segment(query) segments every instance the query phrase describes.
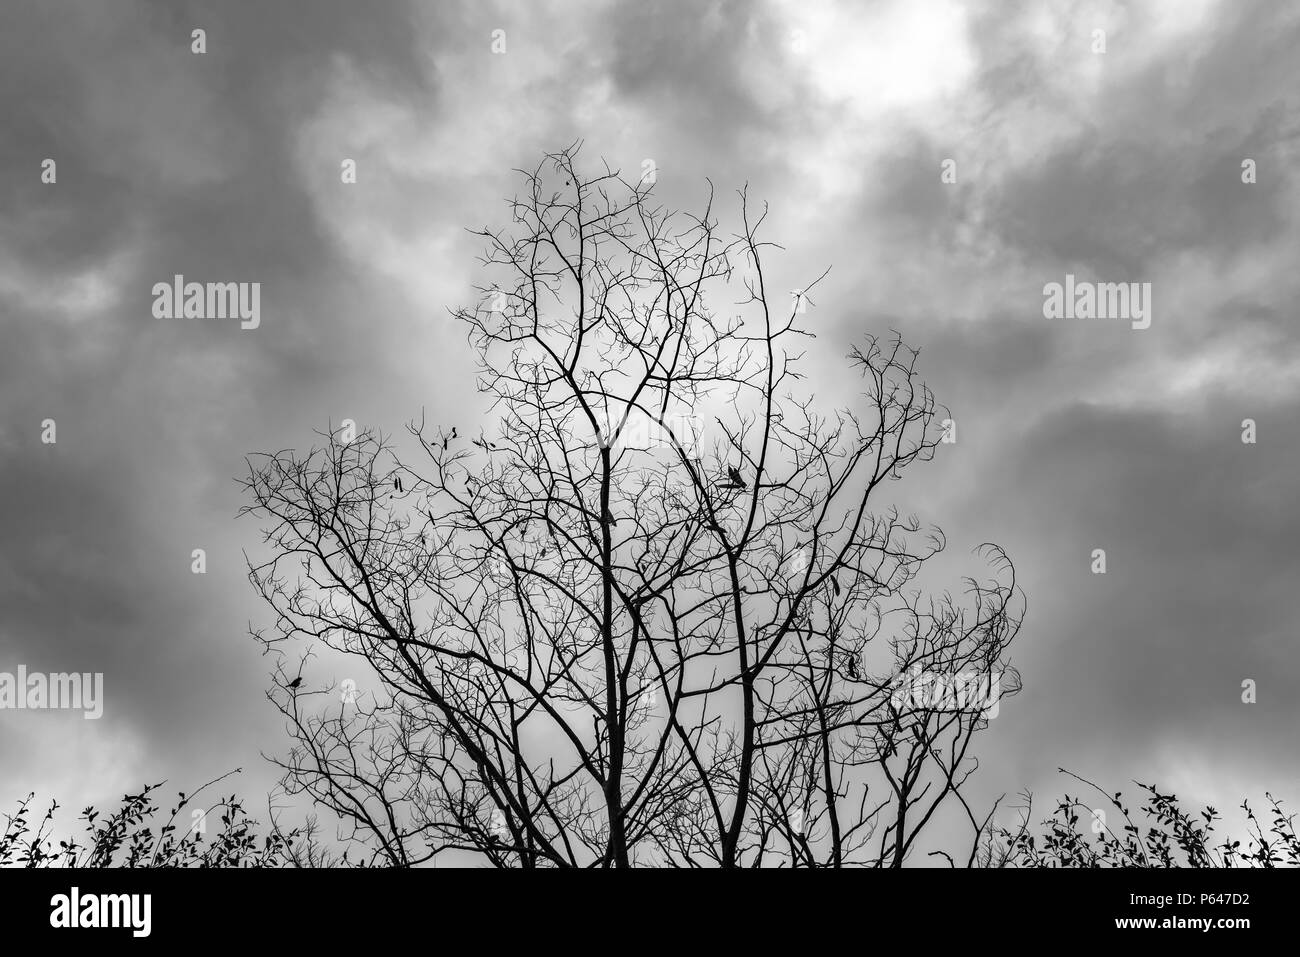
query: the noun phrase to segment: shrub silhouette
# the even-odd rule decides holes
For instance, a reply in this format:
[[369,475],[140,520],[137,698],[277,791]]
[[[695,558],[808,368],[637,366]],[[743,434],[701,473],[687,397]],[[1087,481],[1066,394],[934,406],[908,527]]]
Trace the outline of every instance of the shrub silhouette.
[[59,803],[53,800],[39,820],[34,817],[34,792],[18,801],[15,813],[0,815],[0,866],[36,868],[40,867],[143,868],[170,867],[242,868],[347,865],[346,854],[335,858],[319,849],[314,837],[315,820],[285,833],[273,825],[266,835],[258,838],[256,821],[247,815],[242,801],[233,795],[219,799],[206,808],[202,821],[220,821],[209,839],[206,829],[176,823],[182,811],[193,808],[194,795],[180,792],[164,823],[154,828],[161,807],[158,802],[159,784],[146,785],[139,793],[124,795],[119,805],[108,814],[89,806],[77,817],[83,824],[84,838],[60,838],[55,830]]
[[[1294,818],[1273,795],[1266,795],[1269,807],[1265,822],[1245,800],[1241,803],[1246,828],[1244,839],[1214,836],[1222,815],[1209,805],[1194,813],[1184,809],[1175,794],[1165,794],[1153,785],[1137,783],[1144,798],[1139,810],[1146,827],[1136,824],[1121,792],[1108,794],[1084,779],[1071,775],[1095,790],[1118,815],[1123,824],[1111,825],[1082,799],[1064,794],[1037,836],[1032,831],[1029,795],[1018,828],[992,827],[977,866],[1027,868],[1270,868],[1300,865],[1300,842]],[[276,826],[259,839],[256,821],[248,816],[241,800],[233,796],[220,799],[207,813],[219,812],[220,828],[210,837],[192,828],[183,830],[173,822],[195,797],[181,792],[165,823],[155,831],[151,823],[159,810],[156,784],[124,796],[116,809],[105,815],[91,806],[81,811],[86,840],[59,839],[53,834],[58,801],[52,802],[37,823],[32,817],[34,794],[19,801],[15,813],[2,815],[4,827],[0,837],[0,867],[167,867],[260,868],[361,865],[321,848],[315,837],[316,821],[284,833]]]
[[[1096,807],[1068,794],[1060,799],[1051,818],[1040,823],[1045,832],[1035,837],[1030,822],[1032,797],[1027,795],[1021,824],[1017,829],[994,828],[980,864],[989,867],[1098,868],[1190,868],[1279,867],[1300,865],[1300,841],[1295,828],[1295,813],[1286,814],[1281,801],[1266,793],[1269,806],[1266,824],[1245,799],[1240,806],[1244,814],[1244,837],[1216,836],[1216,823],[1223,821],[1220,812],[1210,805],[1194,811],[1185,810],[1174,793],[1163,793],[1154,785],[1135,782],[1142,793],[1140,816],[1144,824],[1136,823],[1120,792],[1109,794],[1091,782],[1061,768],[1105,799],[1105,807]],[[1118,821],[1110,823],[1110,809],[1118,812]]]

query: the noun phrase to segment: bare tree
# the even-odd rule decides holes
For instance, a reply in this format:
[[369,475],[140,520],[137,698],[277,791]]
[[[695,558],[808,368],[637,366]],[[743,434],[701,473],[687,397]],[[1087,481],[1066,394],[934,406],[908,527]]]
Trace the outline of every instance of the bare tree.
[[281,669],[271,693],[297,741],[283,765],[285,787],[333,810],[375,861],[407,866],[460,850],[501,866],[901,866],[944,806],[972,825],[971,858],[985,827],[960,791],[976,765],[969,748],[996,701],[1019,687],[1005,656],[1024,612],[1010,563],[996,546],[984,546],[992,581],[969,580],[965,598],[925,599],[917,576],[944,544],[940,533],[877,503],[880,485],[933,454],[940,439],[933,396],[915,377],[916,353],[897,340],[868,339],[848,356],[862,380],[861,406],[824,412],[798,386],[802,315],[823,274],[792,295],[774,293],[764,267],[763,218],[740,191],[736,232],[720,230],[711,189],[701,216],[655,206],[650,184],[581,168],[571,147],[526,172],[506,229],[480,231],[488,282],[476,307],[460,310],[493,412],[475,434],[412,423],[409,454],[370,430],[347,442],[331,431],[320,449],[252,456],[246,487],[273,555],[250,565],[250,578],[276,613],[267,648],[308,641],[312,651],[358,657],[380,691],[341,702]]

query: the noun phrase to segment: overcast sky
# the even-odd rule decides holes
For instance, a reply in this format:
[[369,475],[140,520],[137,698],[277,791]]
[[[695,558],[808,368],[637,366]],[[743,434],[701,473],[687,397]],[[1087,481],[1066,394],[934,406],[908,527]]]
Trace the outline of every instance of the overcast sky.
[[[0,711],[0,806],[31,789],[74,808],[164,778],[184,790],[240,765],[240,789],[256,806],[275,777],[260,755],[288,748],[279,717],[264,697],[269,666],[247,629],[268,619],[247,582],[242,551],[257,546],[256,522],[235,519],[247,452],[312,444],[312,431],[347,417],[394,432],[424,409],[433,423],[462,422],[473,393],[471,354],[448,309],[471,301],[479,245],[464,229],[503,222],[516,168],[583,138],[583,155],[636,173],[651,158],[665,202],[688,209],[742,184],[772,207],[766,235],[787,248],[773,263],[778,288],[795,288],[831,266],[807,318],[818,335],[813,383],[854,385],[842,355],[866,332],[898,331],[922,351],[919,372],[958,422],[958,440],[904,482],[909,505],[945,529],[959,572],[980,542],[999,542],[1014,560],[1030,609],[1014,654],[1025,690],[1002,707],[981,747],[980,798],[1030,787],[1045,799],[1062,791],[1061,765],[1120,790],[1134,777],[1227,808],[1267,790],[1300,802],[1300,639],[1294,605],[1300,577],[1300,219],[1300,6],[1279,2],[684,3],[53,2],[8,0],[0,47],[0,670],[105,672],[105,715]],[[174,276],[262,283],[261,327],[155,319],[152,288]],[[1152,324],[1043,317],[1043,286],[1066,278],[1152,284]],[[207,575],[191,574],[192,549],[207,550]],[[342,160],[356,160],[357,184],[341,183]],[[41,443],[44,419],[57,421],[57,443]],[[1258,682],[1257,703],[1242,703],[1243,680]],[[1258,442],[1242,443],[1244,418],[1256,420]],[[1107,553],[1107,574],[1091,573],[1096,548]],[[207,52],[191,52],[191,30],[202,28]],[[56,182],[42,183],[44,159],[56,160]],[[493,54],[493,30],[505,30],[505,53]]]

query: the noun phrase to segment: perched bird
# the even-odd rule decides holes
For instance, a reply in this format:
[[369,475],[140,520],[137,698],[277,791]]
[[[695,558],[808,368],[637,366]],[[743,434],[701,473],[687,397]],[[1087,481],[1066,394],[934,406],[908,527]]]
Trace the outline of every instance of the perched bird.
[[448,438],[445,436],[442,442],[442,447],[444,451],[448,448]]
[[457,433],[457,429],[453,425],[451,433],[451,437],[454,438],[458,437]]
[[395,488],[399,493],[403,491],[403,488],[400,477],[395,477],[394,482]]
[[298,688],[301,684],[303,679],[299,676],[294,679],[288,686],[289,688],[294,689]]
[[732,487],[746,490],[747,486],[737,468],[733,466],[728,466],[728,477]]
[[857,658],[853,655],[849,655],[847,658],[848,673],[850,678],[856,680],[859,676]]

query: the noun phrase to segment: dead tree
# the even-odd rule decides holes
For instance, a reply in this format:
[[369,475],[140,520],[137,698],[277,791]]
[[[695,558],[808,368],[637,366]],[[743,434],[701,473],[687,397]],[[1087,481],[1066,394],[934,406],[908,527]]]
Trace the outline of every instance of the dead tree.
[[[774,293],[764,267],[763,217],[740,191],[735,233],[719,229],[711,187],[701,216],[670,212],[652,202],[652,187],[607,168],[585,173],[569,148],[526,172],[507,227],[478,233],[486,245],[481,302],[460,311],[493,413],[475,427],[410,425],[412,455],[372,431],[301,454],[285,451],[251,457],[246,487],[272,553],[249,573],[276,616],[267,646],[308,641],[323,654],[358,657],[374,691],[341,703],[281,672],[271,696],[287,717],[297,744],[283,762],[286,786],[335,811],[375,860],[403,866],[465,851],[500,866],[899,866],[923,846],[921,832],[945,806],[970,820],[977,842],[986,825],[962,797],[974,733],[988,725],[990,687],[1004,696],[1017,689],[1005,655],[1023,614],[1011,566],[999,549],[987,545],[993,580],[970,583],[966,599],[925,600],[917,576],[943,545],[941,533],[878,503],[882,484],[932,456],[939,441],[934,398],[915,376],[916,353],[898,341],[868,339],[848,356],[862,383],[860,407],[823,411],[800,380],[802,320],[817,279],[792,295]],[[948,694],[961,674],[985,682],[983,695]]]

